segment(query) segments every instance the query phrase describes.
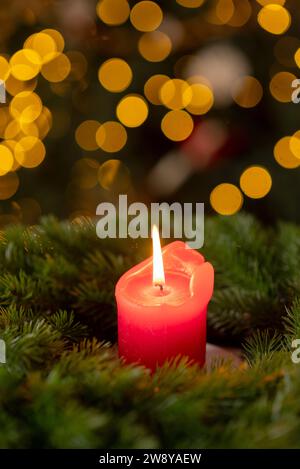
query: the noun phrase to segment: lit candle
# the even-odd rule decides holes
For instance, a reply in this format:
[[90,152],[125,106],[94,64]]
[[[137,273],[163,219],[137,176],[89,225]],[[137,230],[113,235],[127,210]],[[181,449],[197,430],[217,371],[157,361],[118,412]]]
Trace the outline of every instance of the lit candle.
[[206,338],[206,318],[207,306],[213,293],[214,271],[212,265],[204,260],[203,256],[194,250],[188,248],[185,243],[178,241],[169,244],[161,251],[158,229],[154,226],[152,231],[153,247],[153,258],[148,259],[126,272],[119,280],[116,286],[116,296],[118,311],[118,334],[119,354],[129,363],[139,363],[153,370],[169,359],[179,356],[186,356],[203,366],[205,362]]

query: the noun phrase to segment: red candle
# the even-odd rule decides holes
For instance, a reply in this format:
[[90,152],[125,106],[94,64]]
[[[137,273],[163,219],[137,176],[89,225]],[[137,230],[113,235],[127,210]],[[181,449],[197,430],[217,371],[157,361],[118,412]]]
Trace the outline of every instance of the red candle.
[[118,311],[118,334],[119,354],[129,363],[138,363],[153,370],[164,363],[168,359],[178,356],[186,356],[203,366],[205,362],[206,338],[206,318],[207,306],[213,293],[214,271],[212,265],[204,260],[203,256],[197,252],[187,247],[185,243],[178,241],[169,244],[161,251],[157,227],[153,227],[153,256],[126,272],[119,280],[116,287],[116,296]]

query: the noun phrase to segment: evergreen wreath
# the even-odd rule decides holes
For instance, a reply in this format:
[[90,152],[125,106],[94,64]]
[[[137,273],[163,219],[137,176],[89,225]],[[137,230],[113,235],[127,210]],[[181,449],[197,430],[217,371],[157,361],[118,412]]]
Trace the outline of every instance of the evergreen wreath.
[[291,361],[291,342],[300,335],[300,227],[282,222],[275,227],[264,227],[250,215],[241,214],[231,218],[213,217],[207,221],[204,255],[214,265],[216,272],[215,292],[209,307],[209,340],[219,344],[239,344],[246,360],[236,369],[229,360],[220,360],[209,370],[188,363],[185,358],[167,364],[152,375],[142,367],[125,365],[116,353],[116,313],[114,289],[117,280],[123,272],[149,254],[149,246],[144,243],[98,240],[93,222],[73,224],[50,217],[43,219],[39,226],[26,229],[19,226],[11,227],[1,234],[0,249],[1,270],[0,281],[0,338],[6,342],[7,364],[0,364],[0,448],[260,448],[299,448],[300,426],[300,375],[298,366]]

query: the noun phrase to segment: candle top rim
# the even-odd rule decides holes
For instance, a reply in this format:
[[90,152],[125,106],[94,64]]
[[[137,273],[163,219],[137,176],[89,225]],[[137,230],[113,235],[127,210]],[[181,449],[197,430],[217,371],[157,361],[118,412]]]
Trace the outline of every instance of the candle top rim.
[[[169,307],[176,307],[193,300],[196,288],[203,301],[207,304],[212,294],[214,273],[213,268],[210,263],[206,262],[203,256],[198,252],[187,247],[185,243],[181,241],[176,241],[165,246],[162,250],[166,276],[166,283],[165,287],[168,288],[168,278],[176,276],[180,276],[188,278],[188,282],[185,282],[184,287],[186,291],[185,295],[180,294],[178,295],[182,300],[172,305],[172,294],[169,298],[171,302],[168,302],[167,296],[162,297],[162,301],[153,305],[153,298],[151,293],[156,291],[152,284],[152,272],[153,260],[152,256],[132,268],[121,277],[116,286],[116,291],[117,299],[123,299],[133,304],[147,308],[157,307],[161,305],[166,305]],[[140,296],[133,287],[141,288],[140,277],[149,278],[149,288],[145,282],[145,295],[149,297],[149,303],[141,300]],[[151,291],[150,287],[154,288]],[[176,284],[178,288],[178,281]],[[180,282],[179,287],[181,289]]]

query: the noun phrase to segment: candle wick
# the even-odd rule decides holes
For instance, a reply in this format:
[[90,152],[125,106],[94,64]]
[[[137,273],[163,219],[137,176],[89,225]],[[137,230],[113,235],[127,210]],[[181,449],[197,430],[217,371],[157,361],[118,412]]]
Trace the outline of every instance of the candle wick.
[[161,284],[155,284],[155,286],[160,288],[160,291],[163,291],[163,285]]

